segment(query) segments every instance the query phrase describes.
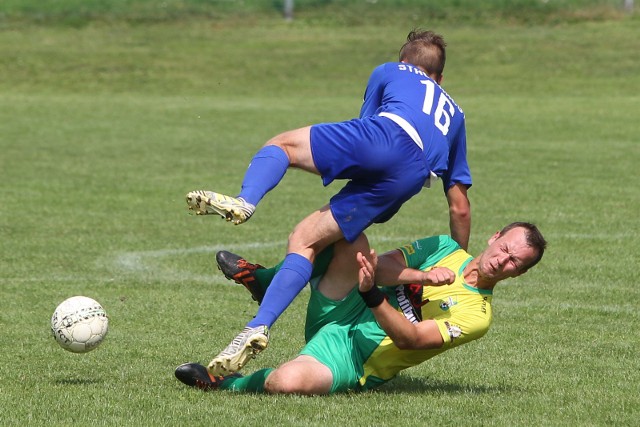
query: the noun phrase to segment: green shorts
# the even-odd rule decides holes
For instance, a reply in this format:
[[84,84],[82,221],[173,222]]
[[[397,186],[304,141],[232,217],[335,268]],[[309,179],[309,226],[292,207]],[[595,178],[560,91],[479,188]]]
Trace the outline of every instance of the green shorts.
[[307,342],[299,354],[311,356],[330,369],[333,375],[333,382],[330,393],[342,392],[350,390],[359,391],[363,389],[358,382],[363,375],[365,362],[379,343],[386,335],[379,327],[371,311],[366,306],[355,288],[347,297],[339,301],[331,300],[317,291],[317,280],[311,283],[311,294],[308,306],[305,330],[305,338]]

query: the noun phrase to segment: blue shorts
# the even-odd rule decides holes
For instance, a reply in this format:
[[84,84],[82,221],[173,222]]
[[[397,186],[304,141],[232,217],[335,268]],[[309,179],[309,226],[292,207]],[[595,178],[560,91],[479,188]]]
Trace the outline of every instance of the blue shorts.
[[311,127],[311,149],[314,162],[322,177],[325,186],[337,179],[348,179],[349,181],[330,201],[330,208],[346,240],[352,243],[370,224],[384,222],[392,218],[404,203],[420,191],[430,173],[425,157],[422,151],[402,128],[388,118],[376,116],[350,121],[315,125]]

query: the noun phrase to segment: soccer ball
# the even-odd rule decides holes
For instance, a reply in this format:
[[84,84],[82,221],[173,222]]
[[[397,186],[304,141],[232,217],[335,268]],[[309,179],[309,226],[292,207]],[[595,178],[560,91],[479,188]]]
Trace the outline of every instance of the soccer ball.
[[93,350],[99,346],[107,334],[108,330],[108,318],[106,313],[102,306],[96,301],[90,298],[83,296],[74,296],[62,302],[55,310],[51,318],[51,329],[53,336],[60,346],[66,350],[76,353],[84,353]]

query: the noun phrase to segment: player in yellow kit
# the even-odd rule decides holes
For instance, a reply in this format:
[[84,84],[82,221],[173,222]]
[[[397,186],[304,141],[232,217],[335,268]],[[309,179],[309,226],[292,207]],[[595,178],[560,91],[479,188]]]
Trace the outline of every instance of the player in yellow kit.
[[[176,377],[186,384],[207,390],[219,388],[240,391],[310,394],[326,394],[351,390],[362,391],[374,388],[391,379],[402,370],[420,363],[449,349],[482,337],[489,329],[492,317],[491,304],[493,287],[501,280],[522,274],[538,262],[547,244],[537,227],[529,223],[512,223],[490,238],[488,247],[474,259],[448,236],[437,236],[421,239],[379,257],[369,248],[367,239],[363,234],[354,243],[338,242],[332,248],[333,253],[319,259],[311,279],[311,293],[307,314],[305,336],[307,343],[296,358],[275,369],[263,369],[245,377],[213,377],[202,365],[191,363],[176,368]],[[277,268],[265,269],[226,252],[220,252],[217,261],[225,276],[244,284],[259,302],[265,288]]]

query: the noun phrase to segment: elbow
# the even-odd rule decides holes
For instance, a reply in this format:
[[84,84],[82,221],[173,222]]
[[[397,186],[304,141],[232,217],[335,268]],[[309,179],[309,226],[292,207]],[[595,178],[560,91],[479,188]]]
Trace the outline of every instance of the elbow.
[[412,350],[413,348],[413,347],[409,342],[405,341],[394,341],[394,343],[398,349],[403,350]]
[[400,350],[420,350],[435,349],[443,347],[444,342],[440,336],[436,337],[438,338],[427,340],[407,340],[409,339],[401,340],[393,340],[396,347]]
[[411,350],[416,349],[416,340],[415,338],[403,337],[394,337],[396,338],[392,338],[392,340],[394,344],[398,349],[403,350]]
[[467,199],[467,202],[452,203],[449,207],[450,216],[455,217],[461,220],[466,220],[470,219],[471,215],[471,209],[470,204]]
[[446,194],[450,213],[459,216],[470,216],[471,209],[470,205],[470,201],[467,195],[467,187],[462,184],[455,184],[446,191]]

